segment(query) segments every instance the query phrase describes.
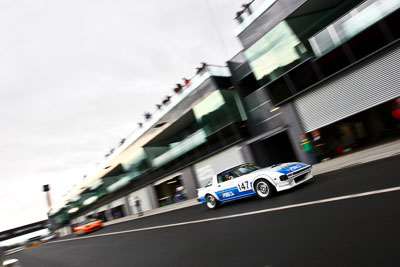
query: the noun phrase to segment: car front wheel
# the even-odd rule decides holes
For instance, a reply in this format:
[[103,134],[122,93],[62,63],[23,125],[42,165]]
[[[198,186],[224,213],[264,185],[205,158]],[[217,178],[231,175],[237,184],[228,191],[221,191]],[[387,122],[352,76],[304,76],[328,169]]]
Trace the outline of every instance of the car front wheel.
[[218,200],[212,195],[208,194],[206,197],[206,204],[209,209],[215,209],[218,205]]
[[261,199],[265,199],[269,197],[271,197],[270,196],[272,192],[272,186],[268,181],[264,180],[259,180],[261,181],[257,181],[257,182],[255,185],[255,190],[259,198],[260,197]]

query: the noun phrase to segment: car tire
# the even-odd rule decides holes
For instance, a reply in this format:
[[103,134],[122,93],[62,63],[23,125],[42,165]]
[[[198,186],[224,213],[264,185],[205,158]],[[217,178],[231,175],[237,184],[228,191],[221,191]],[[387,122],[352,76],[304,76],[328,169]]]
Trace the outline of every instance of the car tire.
[[218,207],[219,203],[217,199],[212,195],[211,194],[207,194],[205,197],[206,201],[206,206],[210,209],[214,209]]
[[258,197],[262,199],[266,199],[270,197],[272,193],[273,189],[273,187],[267,180],[263,179],[259,180],[255,183],[254,189]]

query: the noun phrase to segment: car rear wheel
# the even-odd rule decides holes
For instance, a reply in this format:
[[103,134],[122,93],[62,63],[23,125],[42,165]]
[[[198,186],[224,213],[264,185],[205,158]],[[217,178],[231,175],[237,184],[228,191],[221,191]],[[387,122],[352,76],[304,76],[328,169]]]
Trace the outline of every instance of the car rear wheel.
[[218,200],[212,195],[208,194],[207,196],[206,194],[206,204],[209,209],[215,209],[218,205]]
[[255,190],[259,198],[264,199],[269,198],[271,194],[273,189],[271,184],[268,181],[264,180],[260,180],[256,182],[255,186]]

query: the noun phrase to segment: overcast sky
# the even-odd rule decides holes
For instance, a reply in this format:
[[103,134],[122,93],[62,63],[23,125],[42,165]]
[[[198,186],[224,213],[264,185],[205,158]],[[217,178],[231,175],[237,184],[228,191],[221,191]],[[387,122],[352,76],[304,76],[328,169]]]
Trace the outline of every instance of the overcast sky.
[[233,33],[237,23],[232,19],[245,1],[241,0],[88,0],[1,0],[0,5],[0,118],[1,125],[0,140],[0,215],[0,231],[44,219],[47,211],[45,197],[42,191],[42,184],[50,184],[54,203],[77,183],[99,162],[103,160],[106,153],[137,127],[137,122],[141,121],[144,111],[152,111],[157,103],[167,94],[171,94],[173,86],[184,77],[191,77],[201,61],[220,65],[240,51],[240,45]]

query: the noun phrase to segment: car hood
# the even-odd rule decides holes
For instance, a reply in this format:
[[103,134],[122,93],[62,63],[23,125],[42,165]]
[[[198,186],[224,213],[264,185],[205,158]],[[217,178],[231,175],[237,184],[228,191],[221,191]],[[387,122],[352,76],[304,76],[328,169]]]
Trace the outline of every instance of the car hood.
[[260,172],[260,173],[267,172],[276,172],[284,174],[287,174],[305,167],[310,166],[306,164],[298,162],[290,162],[292,163],[288,163],[276,164],[269,167],[258,170],[257,173]]

